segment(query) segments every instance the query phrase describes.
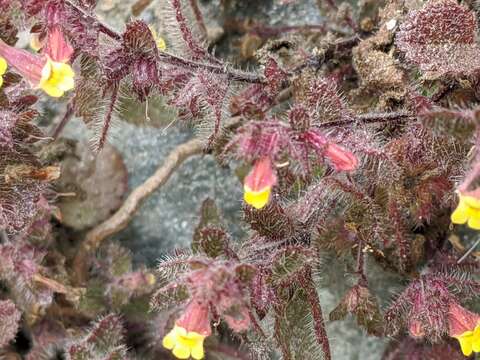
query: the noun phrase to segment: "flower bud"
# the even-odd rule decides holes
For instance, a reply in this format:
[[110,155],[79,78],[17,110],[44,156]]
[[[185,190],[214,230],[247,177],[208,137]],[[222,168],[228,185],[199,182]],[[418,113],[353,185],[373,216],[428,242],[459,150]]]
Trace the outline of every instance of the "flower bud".
[[340,146],[333,143],[327,145],[325,152],[325,156],[329,159],[336,171],[351,171],[355,169],[358,165],[358,161],[354,154]]
[[341,146],[334,143],[328,141],[326,137],[320,133],[316,131],[308,131],[305,136],[306,140],[319,152],[322,152],[324,156],[328,159],[336,171],[351,171],[355,169],[358,165],[358,161],[355,155]]

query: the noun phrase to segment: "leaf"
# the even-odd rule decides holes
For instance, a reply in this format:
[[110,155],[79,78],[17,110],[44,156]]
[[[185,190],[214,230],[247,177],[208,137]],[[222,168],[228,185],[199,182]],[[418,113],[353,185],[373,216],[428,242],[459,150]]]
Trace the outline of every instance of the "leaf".
[[68,346],[65,354],[67,360],[81,360],[90,359],[94,360],[109,359],[116,359],[120,360],[127,359],[127,349],[123,342],[123,335],[124,331],[122,323],[120,319],[117,315],[111,314],[102,318],[94,324],[91,330],[83,336],[76,339]]
[[45,307],[51,304],[53,297],[53,291],[46,287],[40,286],[34,281],[35,275],[39,273],[42,268],[40,265],[44,257],[45,253],[30,245],[18,241],[14,243],[0,244],[0,280],[4,280],[11,293],[15,296],[17,306],[23,310],[30,309],[33,305],[37,308]]
[[475,13],[451,0],[430,1],[420,10],[410,12],[397,34],[395,43],[405,56],[408,61],[418,66],[426,79],[433,79],[443,76],[459,76],[471,74],[480,69],[480,49],[476,41],[478,26]]
[[302,360],[319,360],[325,358],[321,345],[317,341],[315,335],[314,322],[310,310],[310,305],[303,290],[295,290],[288,300],[287,299],[283,308],[277,308],[276,313],[276,318],[275,335],[277,342],[281,344],[283,359]]
[[330,321],[337,321],[345,318],[348,313],[350,313],[356,316],[357,324],[365,328],[370,335],[383,336],[383,320],[377,300],[370,292],[368,288],[360,285],[354,285],[346,294],[334,310],[333,309],[329,316]]
[[271,272],[270,281],[277,286],[288,285],[292,284],[292,279],[302,274],[305,269],[312,261],[309,255],[308,251],[299,246],[297,247],[291,246],[283,249],[276,254],[275,255],[271,265]]
[[246,284],[251,282],[255,275],[257,271],[257,270],[254,266],[247,264],[240,264],[235,267],[235,271],[240,281]]
[[155,292],[150,303],[151,308],[157,311],[161,311],[168,308],[173,305],[176,305],[183,302],[189,298],[189,293],[187,287],[182,285],[178,286],[176,285],[168,286],[161,288]]
[[[47,189],[50,178],[39,176],[42,171],[41,166],[37,158],[31,151],[31,143],[42,137],[42,133],[32,122],[38,115],[38,111],[25,109],[21,104],[24,98],[8,99],[12,102],[10,110],[6,105],[0,112],[0,229],[4,229],[11,234],[17,234],[26,230],[39,210],[39,202],[42,196]],[[18,167],[30,169],[24,176],[9,176],[9,171]]]

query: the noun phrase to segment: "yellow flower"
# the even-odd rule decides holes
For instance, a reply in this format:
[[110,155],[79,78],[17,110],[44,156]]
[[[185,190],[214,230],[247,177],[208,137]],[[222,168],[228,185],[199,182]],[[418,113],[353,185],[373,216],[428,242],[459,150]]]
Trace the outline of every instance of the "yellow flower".
[[462,353],[466,356],[470,356],[474,352],[480,352],[480,324],[478,324],[473,331],[466,331],[460,335],[454,336],[459,342],[461,347]]
[[1,57],[0,58],[0,87],[1,87],[3,83],[3,79],[2,75],[5,74],[5,73],[7,69],[7,63],[5,59]]
[[244,180],[244,199],[246,203],[257,209],[263,208],[269,201],[272,187],[276,184],[276,177],[270,157],[263,157],[255,162],[251,170]]
[[58,62],[53,61],[48,58],[46,63],[42,70],[41,75],[41,79],[39,85],[39,87],[45,91],[49,95],[53,97],[60,97],[64,95],[64,92],[70,90],[74,88],[74,72],[69,64]]
[[261,209],[262,208],[268,203],[270,196],[271,191],[271,187],[266,187],[263,189],[259,191],[254,191],[251,189],[246,185],[244,185],[244,199],[246,203],[252,206],[257,209]]
[[185,328],[175,325],[173,329],[164,337],[162,343],[165,348],[172,351],[174,356],[179,359],[187,359],[191,357],[196,360],[204,359],[204,352],[203,343],[206,336],[205,336],[193,331],[188,332]]
[[164,51],[166,50],[166,44],[165,40],[161,37],[158,37],[154,40],[156,40],[156,43],[159,50]]
[[476,230],[480,230],[480,199],[470,196],[459,194],[459,203],[456,209],[451,215],[451,221],[455,224],[463,224],[468,223],[469,227]]
[[149,28],[156,43],[158,49],[162,51],[165,51],[166,49],[166,43],[164,39],[158,35],[156,31],[153,27],[154,26],[149,25]]

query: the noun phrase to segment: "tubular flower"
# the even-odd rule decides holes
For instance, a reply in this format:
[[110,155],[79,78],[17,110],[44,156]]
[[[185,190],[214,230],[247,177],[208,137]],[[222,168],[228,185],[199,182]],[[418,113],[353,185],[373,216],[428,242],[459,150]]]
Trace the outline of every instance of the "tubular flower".
[[191,357],[196,360],[203,359],[205,354],[203,345],[205,338],[211,334],[210,320],[209,313],[209,309],[207,305],[200,302],[192,301],[186,308],[184,313],[176,322],[174,327],[163,339],[162,343],[165,348],[172,351],[173,355],[179,359],[187,359]]
[[28,80],[33,87],[40,88],[53,97],[60,97],[67,91],[73,89],[74,85],[74,72],[69,64],[67,64],[73,52],[73,50],[66,40],[58,27],[54,27],[49,30],[46,42],[41,54],[33,54],[25,50],[12,47],[0,40],[0,55],[3,56],[14,70]]
[[5,73],[7,69],[7,63],[5,59],[1,57],[0,58],[0,88],[3,84],[3,77],[2,77]]
[[459,203],[456,209],[451,215],[451,219],[452,223],[457,224],[463,224],[467,223],[469,227],[476,230],[480,230],[480,199],[472,196],[464,195],[459,192]]
[[455,338],[459,341],[462,352],[465,356],[470,356],[474,352],[480,352],[480,316],[467,310],[456,303],[452,303],[450,306],[448,318],[449,326],[449,335]]
[[255,163],[252,169],[245,179],[244,184],[244,199],[246,203],[257,209],[261,209],[268,203],[270,196],[272,187],[276,184],[276,177],[269,157],[265,157],[255,162]]
[[47,39],[42,51],[47,57],[47,61],[42,70],[42,75],[39,86],[42,89],[49,95],[53,97],[61,97],[67,91],[73,89],[74,85],[74,72],[68,63],[73,53],[73,49],[64,36],[59,25],[54,25],[48,29]]

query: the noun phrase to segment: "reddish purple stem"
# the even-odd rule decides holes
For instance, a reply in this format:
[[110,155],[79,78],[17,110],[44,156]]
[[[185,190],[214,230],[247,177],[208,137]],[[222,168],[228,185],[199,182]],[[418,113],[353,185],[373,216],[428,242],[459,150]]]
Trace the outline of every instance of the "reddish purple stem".
[[314,321],[314,325],[315,333],[317,340],[322,347],[325,360],[331,360],[331,355],[329,342],[325,327],[321,305],[318,296],[317,292],[315,288],[310,268],[308,267],[302,280],[301,285],[305,291],[308,300],[310,304],[312,315]]

